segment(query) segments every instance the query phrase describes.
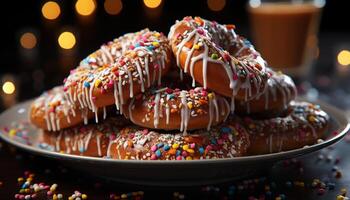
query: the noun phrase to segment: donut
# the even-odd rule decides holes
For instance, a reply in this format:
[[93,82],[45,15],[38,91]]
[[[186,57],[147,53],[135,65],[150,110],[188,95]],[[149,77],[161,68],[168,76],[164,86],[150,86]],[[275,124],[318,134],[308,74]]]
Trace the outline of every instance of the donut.
[[[166,74],[170,66],[171,60],[171,50],[167,38],[162,34],[157,32],[153,32],[146,29],[128,36],[133,38],[129,43],[115,44],[123,47],[119,50],[120,56],[112,49],[113,45],[105,46],[104,50],[100,50],[83,61],[84,65],[71,71],[70,75],[64,80],[64,89],[69,101],[73,104],[81,108],[86,108],[97,114],[99,108],[115,104],[117,109],[122,113],[122,105],[135,95],[144,91],[156,82],[160,84],[162,75]],[[106,57],[104,62],[102,57]]]
[[115,63],[116,59],[123,55],[123,51],[124,53],[129,47],[130,46],[137,42],[135,41],[139,35],[149,32],[149,29],[145,29],[138,32],[132,33],[127,33],[111,41],[106,44],[101,45],[100,49],[99,49],[92,53],[80,62],[77,68],[78,69],[86,69],[90,70],[92,69],[96,69],[105,65],[110,65]]
[[29,118],[32,124],[42,129],[51,131],[55,131],[79,124],[79,123],[83,122],[87,123],[88,119],[94,116],[94,114],[86,109],[79,109],[70,103],[67,98],[63,90],[63,86],[57,86],[48,91],[44,92],[44,93],[34,100],[30,107]]
[[180,68],[180,72],[189,73],[193,79],[193,83],[198,82],[206,89],[208,88],[224,96],[231,98],[231,110],[234,111],[234,99],[244,100],[246,101],[260,95],[265,89],[269,77],[266,71],[266,64],[258,52],[254,48],[249,41],[237,35],[234,31],[234,25],[223,25],[197,17],[186,17],[182,20],[177,22],[172,26],[168,36],[173,52],[175,55],[177,64]]
[[185,135],[179,132],[159,132],[143,128],[125,123],[121,116],[115,118],[111,117],[104,121],[98,124],[90,124],[86,126],[78,126],[56,132],[44,131],[39,147],[46,150],[76,155],[99,157],[124,160],[184,160],[205,159],[230,158],[245,155],[246,151],[249,146],[249,140],[248,135],[241,126],[221,125],[214,128],[209,131],[205,130],[197,130],[189,134]]
[[284,111],[288,106],[291,101],[294,100],[297,95],[297,91],[294,83],[292,79],[288,76],[280,72],[275,72],[267,68],[270,74],[270,78],[268,79],[267,86],[262,94],[248,101],[236,100],[235,113],[246,116],[248,115],[254,118],[269,118],[277,116],[284,112]]
[[157,90],[148,92],[143,95],[140,95],[134,98],[128,103],[124,113],[126,117],[130,119],[134,124],[145,127],[154,129],[173,130],[178,130],[182,131],[186,134],[188,130],[207,128],[208,131],[213,125],[221,124],[228,116],[230,112],[230,108],[225,98],[215,94],[214,92],[209,92],[202,88],[198,87],[188,90],[182,90],[178,88],[173,88],[165,87]]
[[39,139],[39,148],[51,151],[75,155],[95,157],[106,157],[110,141],[114,140],[116,135],[126,126],[130,123],[123,117],[119,116],[120,117],[111,117],[102,122],[98,124],[79,125],[62,130],[54,132],[50,131],[43,131],[43,133]]
[[301,148],[307,145],[311,145],[316,143],[325,136],[329,126],[329,121],[330,119],[327,113],[320,109],[321,108],[317,105],[305,102],[292,101],[284,114],[279,117],[271,118],[272,119],[256,120],[248,117],[242,118],[244,119],[234,121],[234,123],[239,123],[244,126],[249,135],[251,145],[248,149],[248,154],[252,155],[256,155],[272,153],[290,150],[293,149]]

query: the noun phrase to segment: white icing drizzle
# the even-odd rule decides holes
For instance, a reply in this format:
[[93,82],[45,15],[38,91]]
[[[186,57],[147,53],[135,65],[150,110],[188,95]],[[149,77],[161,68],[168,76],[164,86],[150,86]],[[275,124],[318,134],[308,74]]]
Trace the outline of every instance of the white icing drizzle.
[[[258,89],[255,95],[260,94],[259,88],[263,81],[260,77],[256,78],[252,78],[247,74],[252,71],[255,72],[256,70],[249,66],[254,66],[254,63],[258,63],[262,68],[264,73],[265,68],[265,62],[251,45],[245,45],[243,40],[238,37],[233,30],[229,30],[224,26],[220,25],[212,26],[209,21],[203,20],[205,24],[201,27],[207,30],[215,37],[225,36],[229,37],[229,42],[232,46],[232,42],[236,46],[241,46],[235,54],[239,60],[232,58],[230,62],[225,62],[222,60],[216,60],[209,57],[209,47],[207,43],[211,43],[208,39],[207,35],[201,36],[194,27],[195,27],[191,19],[188,21],[184,20],[180,22],[177,21],[175,25],[172,26],[168,36],[169,40],[176,36],[174,34],[178,26],[185,24],[193,29],[189,33],[187,30],[180,34],[184,37],[176,46],[176,61],[178,66],[181,66],[180,59],[180,53],[186,53],[186,59],[183,67],[185,74],[188,70],[188,65],[190,65],[190,73],[193,79],[193,87],[195,86],[194,75],[194,64],[198,61],[202,61],[202,71],[203,87],[207,89],[207,70],[208,62],[217,63],[221,65],[225,70],[230,82],[229,86],[232,90],[231,111],[234,112],[234,98],[240,88],[245,89],[245,98],[253,96],[251,83]],[[244,71],[247,75],[246,79],[244,83],[240,83],[240,79],[234,80],[233,78],[233,74],[237,74],[235,62],[239,63],[242,71]],[[193,57],[193,52],[198,41],[204,48],[203,52],[195,57]],[[251,50],[252,54],[248,56],[240,56],[240,53],[247,48]],[[193,39],[193,44],[190,50],[184,45]],[[218,49],[214,44],[209,46],[221,54],[222,50]],[[182,71],[180,67],[180,75],[182,78]],[[252,64],[248,66],[245,61]]]
[[116,143],[116,140],[112,141],[110,139],[107,147],[107,151],[106,154],[107,158],[111,158],[111,149],[112,145]]
[[101,145],[100,139],[101,135],[97,134],[99,135],[96,135],[96,141],[98,153],[99,156],[102,156]]
[[212,123],[213,117],[213,105],[211,104],[213,104],[211,100],[210,99],[208,105],[209,103],[209,124],[208,122],[207,130],[211,130],[210,129]]
[[130,120],[133,122],[134,122],[133,114],[133,110],[135,106],[134,104],[135,100],[135,98],[131,99],[131,100],[128,107],[129,115]]
[[103,108],[103,119],[105,120],[107,116],[107,113],[105,105]]
[[166,109],[165,107],[166,115],[166,124],[168,125],[170,121],[170,108],[168,104],[165,105]]
[[154,115],[154,127],[157,128],[159,123],[160,111],[161,113],[159,106],[160,108],[160,93],[157,93],[155,97]]
[[58,86],[44,93],[33,102],[32,106],[32,110],[43,112],[44,114],[43,118],[44,118],[46,124],[47,130],[52,131],[57,131],[61,129],[61,119],[58,117],[63,115],[66,119],[67,123],[71,123],[71,116],[75,117],[75,115],[76,115],[74,106],[69,102],[68,97],[67,95],[63,93],[63,88],[62,86]]
[[[160,120],[165,118],[165,124],[168,125],[171,121],[171,116],[180,118],[180,123],[178,129],[186,135],[191,118],[194,118],[200,115],[208,115],[208,122],[207,129],[210,130],[212,125],[215,121],[216,125],[220,120],[220,116],[224,116],[223,121],[229,116],[229,104],[225,99],[220,97],[219,102],[214,92],[209,96],[206,91],[199,87],[189,91],[183,90],[181,91],[179,90],[175,92],[171,89],[174,92],[169,94],[170,93],[165,92],[170,88],[164,88],[154,91],[154,95],[146,95],[139,99],[133,98],[128,105],[129,117],[132,122],[136,124],[144,123],[150,121],[151,117],[153,117],[153,128],[160,128],[159,126]],[[142,119],[141,118],[142,122],[137,121],[133,118],[133,114],[135,106],[135,101],[138,101],[137,105],[142,107],[138,107],[138,109],[152,109],[146,113]],[[204,113],[196,113],[197,106],[203,106],[197,100],[204,97],[207,102],[208,108],[202,108],[198,107],[198,109],[204,109]],[[179,114],[175,113],[172,116],[170,110],[172,109],[179,109]],[[179,104],[176,103],[179,101]],[[204,96],[202,96],[204,92]]]
[[55,148],[57,152],[60,152],[60,143],[62,136],[62,132],[60,132],[57,137],[57,139],[55,143]]
[[96,107],[94,112],[95,114],[95,122],[98,123],[99,122],[98,119],[98,108]]
[[[263,93],[252,100],[259,100],[261,96],[264,96],[264,110],[268,110],[271,103],[271,102],[275,102],[281,100],[278,97],[277,93],[281,95],[282,100],[284,109],[285,107],[286,109],[288,105],[293,96],[297,95],[296,89],[294,83],[291,78],[283,74],[274,72],[270,72],[274,74],[269,78],[269,79]],[[248,113],[250,113],[250,103],[249,101],[247,102],[246,111]]]
[[135,63],[137,67],[137,70],[139,74],[141,86],[141,92],[145,92],[145,88],[144,83],[143,74],[139,61],[136,61]]
[[187,134],[187,129],[190,116],[190,114],[187,106],[186,93],[185,91],[181,91],[181,95],[180,93],[182,107],[181,108],[181,118],[180,131],[181,131],[185,134]]
[[[118,102],[122,105],[124,104],[123,92],[122,87],[122,82],[121,75],[119,75],[118,87],[119,93],[118,91],[120,100],[120,102]],[[123,114],[123,106],[120,106],[119,107],[120,114]]]
[[115,101],[115,105],[117,110],[120,110],[120,105],[118,91],[117,85],[116,81],[113,81],[113,89],[114,93],[113,91]]
[[147,85],[149,88],[151,84],[150,80],[149,65],[149,56],[146,56],[145,59],[145,66],[147,81]]
[[[95,113],[95,121],[98,122],[98,108],[95,103],[94,98],[94,93],[101,88],[101,90],[107,89],[105,80],[110,81],[108,87],[113,87],[114,104],[121,115],[123,111],[124,100],[129,98],[133,98],[135,94],[134,88],[135,84],[140,84],[141,92],[145,92],[146,88],[156,81],[156,75],[158,72],[157,83],[161,84],[162,69],[165,69],[168,57],[167,53],[170,49],[165,39],[157,36],[154,38],[153,34],[161,34],[154,32],[150,32],[147,28],[135,34],[127,34],[111,42],[106,45],[102,45],[100,49],[82,61],[80,66],[68,77],[65,85],[68,86],[68,91],[69,100],[72,104],[77,103],[83,108],[87,108],[91,110]],[[129,90],[126,98],[124,92],[126,83]],[[136,58],[127,54],[132,50],[137,56]],[[117,70],[119,75],[114,75],[114,70],[112,73],[112,68]],[[157,70],[155,64],[159,66]],[[154,69],[149,69],[151,65]],[[105,109],[103,109],[105,119]],[[156,47],[149,45],[158,45]],[[103,66],[107,67],[101,68]]]
[[88,146],[90,142],[91,137],[93,133],[93,131],[89,131],[89,132],[84,142],[84,150],[87,150],[88,148]]

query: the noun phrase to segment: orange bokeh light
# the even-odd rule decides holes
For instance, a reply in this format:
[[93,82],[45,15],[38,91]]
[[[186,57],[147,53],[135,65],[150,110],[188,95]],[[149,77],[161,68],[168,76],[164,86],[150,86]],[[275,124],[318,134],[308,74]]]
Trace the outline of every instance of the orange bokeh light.
[[220,11],[224,8],[226,4],[226,0],[207,0],[207,3],[210,10],[215,11]]
[[350,65],[350,51],[348,50],[343,50],[339,52],[337,56],[338,63],[341,65],[346,66]]
[[42,14],[46,19],[53,20],[59,17],[61,10],[60,12],[60,7],[56,2],[52,1],[49,1],[47,2],[43,5],[41,10],[42,12]]
[[76,43],[76,39],[73,33],[69,32],[62,32],[59,36],[58,38],[58,42],[61,48],[66,49],[72,49]]
[[96,4],[94,0],[78,0],[75,5],[75,10],[76,8],[77,13],[83,16],[87,16],[92,14],[95,10],[96,8]]
[[143,0],[145,6],[149,8],[156,8],[160,6],[162,2],[162,0]]
[[29,32],[25,33],[20,37],[20,43],[23,48],[27,49],[31,49],[35,47],[37,43],[37,39],[35,35],[33,33]]
[[116,15],[120,13],[123,7],[122,1],[120,0],[105,0],[104,4],[104,8],[107,13],[111,15]]

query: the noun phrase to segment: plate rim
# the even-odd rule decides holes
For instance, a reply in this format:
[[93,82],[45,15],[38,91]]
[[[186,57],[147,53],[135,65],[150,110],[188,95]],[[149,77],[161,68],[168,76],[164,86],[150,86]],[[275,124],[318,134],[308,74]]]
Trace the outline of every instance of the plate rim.
[[[12,139],[0,129],[0,138],[9,144],[28,152],[38,155],[63,160],[92,162],[114,164],[128,164],[157,165],[190,165],[213,164],[227,164],[242,163],[257,162],[262,160],[266,161],[273,160],[280,160],[314,152],[339,142],[350,130],[350,124],[349,120],[341,110],[330,104],[320,100],[310,102],[320,105],[321,108],[328,112],[331,118],[335,118],[337,122],[342,121],[344,122],[344,126],[340,132],[335,136],[323,141],[323,142],[296,149],[274,153],[257,155],[245,156],[229,158],[206,159],[198,160],[134,160],[125,160],[111,159],[96,157],[84,156],[61,153],[38,148],[38,147],[25,144]],[[9,108],[0,114],[0,119],[9,112],[18,107],[28,105],[34,100],[32,99],[25,101],[17,104]],[[297,98],[297,100],[305,101],[305,98]]]

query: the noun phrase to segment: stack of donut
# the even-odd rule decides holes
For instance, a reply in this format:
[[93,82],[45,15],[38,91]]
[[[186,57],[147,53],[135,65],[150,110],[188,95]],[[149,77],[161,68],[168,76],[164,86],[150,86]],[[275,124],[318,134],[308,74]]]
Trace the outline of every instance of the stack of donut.
[[319,142],[324,137],[329,125],[329,116],[316,105],[306,102],[295,101],[296,89],[294,83],[288,76],[270,69],[264,60],[247,39],[235,34],[235,25],[224,25],[197,17],[186,17],[173,25],[167,37],[161,33],[145,29],[135,33],[129,33],[103,45],[96,51],[80,62],[79,66],[73,69],[62,85],[49,90],[36,99],[31,106],[30,119],[33,124],[43,130],[40,147],[61,153],[117,159],[148,160],[181,160],[227,158],[278,152],[299,148]]

